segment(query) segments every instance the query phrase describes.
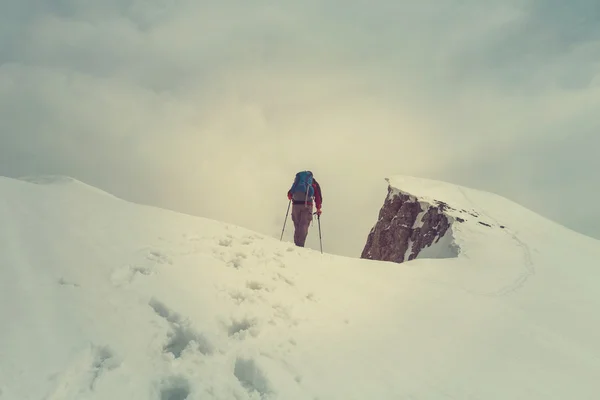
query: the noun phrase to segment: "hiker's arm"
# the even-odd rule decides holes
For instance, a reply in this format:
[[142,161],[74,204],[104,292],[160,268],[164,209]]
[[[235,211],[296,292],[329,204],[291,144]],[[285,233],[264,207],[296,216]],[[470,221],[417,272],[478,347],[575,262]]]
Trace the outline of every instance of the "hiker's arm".
[[314,181],[315,187],[315,200],[316,208],[319,210],[321,208],[322,202],[322,195],[320,186],[318,182],[316,181]]

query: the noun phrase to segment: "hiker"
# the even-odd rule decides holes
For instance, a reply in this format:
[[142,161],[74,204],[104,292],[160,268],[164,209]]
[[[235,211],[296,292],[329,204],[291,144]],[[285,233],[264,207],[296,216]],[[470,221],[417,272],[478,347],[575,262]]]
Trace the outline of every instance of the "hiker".
[[287,194],[289,200],[292,201],[292,219],[295,227],[294,238],[295,244],[300,247],[304,247],[309,227],[313,217],[313,200],[314,200],[317,215],[321,215],[322,196],[320,186],[314,177],[311,171],[303,171],[297,173],[294,181],[290,189]]

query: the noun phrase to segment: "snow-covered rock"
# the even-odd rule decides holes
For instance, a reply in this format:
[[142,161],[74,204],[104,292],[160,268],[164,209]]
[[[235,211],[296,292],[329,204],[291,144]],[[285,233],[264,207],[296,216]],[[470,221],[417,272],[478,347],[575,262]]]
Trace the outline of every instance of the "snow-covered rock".
[[423,258],[427,256],[434,258],[448,258],[457,256],[460,249],[455,243],[452,232],[452,226],[454,219],[445,212],[447,205],[439,201],[430,202],[421,200],[416,196],[401,191],[388,185],[388,194],[379,214],[377,222],[369,234],[360,258],[401,263],[419,257]]
[[[546,226],[550,229],[563,231],[565,228],[549,221],[513,202],[500,196],[461,186],[433,180],[403,176],[385,178],[388,183],[387,195],[379,212],[378,219],[369,234],[360,258],[400,263],[420,258],[450,258],[457,257],[470,246],[477,247],[481,244],[475,238],[482,236],[486,237],[486,245],[495,246],[497,239],[499,248],[503,248],[502,240],[518,240],[511,228],[513,219],[519,225],[518,215],[527,215],[526,221],[533,217],[540,226]],[[493,208],[491,213],[485,210],[490,204]]]
[[595,399],[599,391],[600,361],[600,297],[595,279],[600,255],[600,242],[568,230],[495,195],[424,180],[396,177],[391,184],[429,204],[444,200],[451,208],[443,212],[448,217],[465,219],[464,224],[449,220],[450,242],[461,250],[452,258],[419,258],[402,264],[334,256],[307,249],[231,225],[123,201],[74,180],[57,178],[0,179],[0,400],[79,400],[312,399],[529,399]]

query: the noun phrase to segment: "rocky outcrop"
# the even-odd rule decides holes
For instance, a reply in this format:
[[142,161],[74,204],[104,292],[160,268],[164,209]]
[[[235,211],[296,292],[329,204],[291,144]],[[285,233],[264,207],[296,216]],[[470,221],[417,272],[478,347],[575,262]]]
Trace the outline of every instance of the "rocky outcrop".
[[[430,258],[442,258],[455,257],[458,253],[458,248],[454,243],[451,230],[452,218],[443,212],[449,206],[442,202],[431,204],[419,200],[413,196],[399,192],[388,185],[388,195],[379,213],[378,220],[368,236],[361,258],[400,263],[415,259],[427,251]],[[435,251],[430,251],[434,245],[438,247]]]

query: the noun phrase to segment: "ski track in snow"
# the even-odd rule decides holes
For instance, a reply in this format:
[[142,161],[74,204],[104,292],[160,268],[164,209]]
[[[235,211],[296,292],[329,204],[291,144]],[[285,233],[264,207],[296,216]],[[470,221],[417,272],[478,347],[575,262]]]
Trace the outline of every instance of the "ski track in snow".
[[[499,297],[509,295],[521,289],[536,272],[532,258],[531,252],[527,244],[521,240],[518,236],[507,227],[502,230],[516,242],[518,248],[520,248],[523,254],[524,264],[524,271],[516,277],[512,283],[492,292],[479,292],[471,290],[467,290],[469,293],[480,296],[493,297]],[[488,214],[480,205],[473,202],[461,187],[457,187],[466,200],[475,208],[477,209],[490,220],[494,222],[497,226],[502,225],[499,221]]]

